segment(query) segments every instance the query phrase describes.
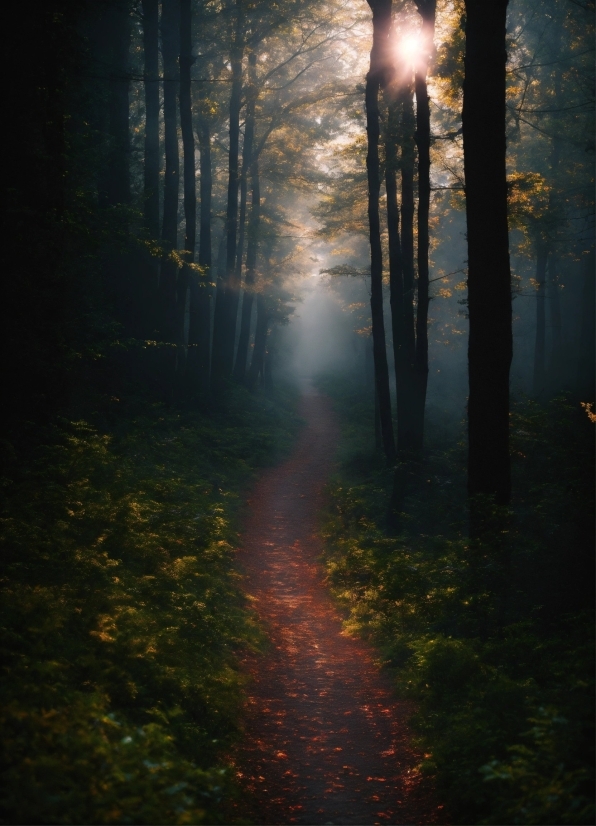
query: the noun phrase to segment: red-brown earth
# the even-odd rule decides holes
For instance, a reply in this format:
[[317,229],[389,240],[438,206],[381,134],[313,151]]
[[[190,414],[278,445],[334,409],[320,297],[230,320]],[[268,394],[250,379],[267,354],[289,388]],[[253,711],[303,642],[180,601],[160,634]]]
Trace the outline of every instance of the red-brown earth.
[[236,817],[264,824],[428,824],[445,822],[432,789],[415,769],[421,758],[413,749],[406,721],[411,708],[395,697],[387,675],[381,672],[367,644],[344,633],[341,617],[325,586],[319,561],[323,548],[318,530],[318,519],[337,444],[338,427],[328,399],[307,386],[302,397],[301,414],[306,423],[290,459],[264,473],[252,492],[239,561],[245,576],[245,588],[271,641],[266,655],[250,655],[243,663],[249,682],[244,738],[232,758],[244,792],[234,807]]

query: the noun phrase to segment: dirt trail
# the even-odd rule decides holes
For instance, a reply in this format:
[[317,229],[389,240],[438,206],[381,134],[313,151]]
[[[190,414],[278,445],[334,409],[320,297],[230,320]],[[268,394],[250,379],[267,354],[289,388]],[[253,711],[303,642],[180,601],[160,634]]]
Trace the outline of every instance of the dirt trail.
[[248,658],[244,665],[251,675],[246,737],[233,759],[247,794],[237,805],[237,814],[262,824],[424,824],[441,822],[440,810],[414,770],[417,760],[409,745],[409,734],[404,723],[408,707],[394,699],[386,676],[379,671],[366,644],[342,633],[341,619],[322,582],[322,572],[317,560],[323,549],[317,533],[317,514],[321,506],[322,489],[331,471],[338,429],[328,401],[308,387],[303,394],[301,415],[307,421],[293,454],[285,463],[266,472],[252,493],[240,561],[246,576],[245,587],[270,635],[271,649],[264,658]]

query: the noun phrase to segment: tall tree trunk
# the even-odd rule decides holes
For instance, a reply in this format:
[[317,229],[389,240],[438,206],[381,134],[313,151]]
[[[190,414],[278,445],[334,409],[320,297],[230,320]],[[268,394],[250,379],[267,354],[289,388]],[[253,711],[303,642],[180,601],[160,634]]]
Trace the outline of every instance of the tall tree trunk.
[[[108,150],[99,183],[99,196],[101,204],[111,207],[128,205],[131,199],[130,180],[130,151],[129,94],[130,78],[129,55],[132,31],[130,6],[127,0],[121,0],[108,6],[105,11],[104,26],[106,52],[99,58],[108,70],[107,110]],[[126,251],[122,248],[105,259],[105,286],[107,294],[115,309],[116,315],[127,336],[137,336],[139,332],[139,300],[138,263],[129,246]],[[125,234],[131,222],[125,211],[120,215],[120,233]]]
[[237,250],[239,175],[239,156],[240,114],[242,102],[242,64],[244,44],[242,5],[242,0],[235,0],[235,18],[234,31],[231,40],[230,60],[232,76],[229,117],[228,191],[227,196],[226,227],[227,238],[226,245],[226,272],[224,290],[223,310],[221,320],[217,317],[214,331],[212,381],[215,387],[219,386],[222,380],[231,378],[233,366],[238,300],[238,288],[235,277],[236,254]]
[[545,337],[545,304],[546,270],[548,258],[547,248],[545,242],[539,242],[537,249],[536,278],[536,322],[533,375],[533,394],[539,398],[544,395],[546,378],[545,363],[546,346]]
[[[468,430],[469,435],[468,490],[471,497],[482,495],[491,498],[499,505],[509,504],[511,488],[509,445],[509,374],[512,355],[512,315],[507,206],[505,112],[506,18],[507,0],[466,0],[466,53],[462,124],[463,130],[468,250],[469,347],[468,351],[469,373]],[[472,513],[472,530],[482,529]]]
[[177,296],[176,342],[178,346],[178,368],[180,373],[184,373],[185,361],[185,313],[187,302],[187,295],[191,279],[196,281],[197,276],[188,265],[194,262],[196,239],[196,194],[195,171],[195,148],[192,118],[191,87],[191,68],[194,61],[192,54],[191,25],[192,23],[191,0],[180,0],[180,56],[179,60],[180,76],[179,96],[180,104],[180,121],[184,155],[183,168],[183,183],[185,226],[185,234],[183,258],[185,265],[178,271]]
[[429,60],[434,48],[434,39],[436,8],[436,0],[417,0],[416,4],[422,19],[421,39],[422,43],[421,53],[415,69],[416,115],[416,131],[415,136],[418,152],[418,218],[417,261],[418,265],[416,327],[416,346],[414,368],[413,450],[418,456],[422,453],[424,442],[425,407],[429,372],[428,353],[429,264],[429,235],[430,185],[430,141],[431,135],[430,112],[427,79]]
[[[159,22],[158,18],[159,6],[158,0],[142,0],[144,63],[145,118],[143,216],[144,226],[151,238],[157,240],[160,235],[160,158],[159,135]],[[143,275],[141,293],[143,324],[143,335],[152,339],[155,331],[156,300],[159,281],[159,260],[153,256],[147,255],[142,267]]]
[[405,430],[404,425],[407,419],[407,414],[404,408],[405,389],[408,379],[408,370],[405,340],[403,267],[399,226],[398,192],[396,170],[398,166],[397,149],[397,120],[399,116],[396,105],[390,99],[388,109],[387,137],[385,142],[386,156],[385,178],[387,201],[387,214],[390,284],[390,300],[395,374],[396,382],[397,430],[397,454],[403,453],[405,446],[404,442]]
[[211,222],[212,178],[210,128],[207,112],[201,112],[199,116],[198,132],[200,155],[200,233],[198,263],[203,270],[197,279],[193,279],[191,284],[189,338],[191,363],[191,376],[197,378],[199,390],[203,396],[208,393],[209,387],[210,342],[212,257]]
[[159,33],[158,18],[158,0],[142,0],[144,61],[145,101],[144,183],[144,225],[152,239],[159,239],[159,183],[160,163],[159,140],[159,81],[158,48]]
[[109,112],[110,148],[107,166],[106,192],[108,205],[128,204],[131,198],[130,185],[130,139],[129,116],[129,92],[130,80],[129,53],[132,31],[132,21],[128,3],[122,2],[114,6],[108,13],[112,19],[112,49],[109,86]]
[[253,152],[255,121],[255,105],[258,92],[256,74],[257,54],[251,51],[248,59],[249,81],[247,92],[247,101],[241,189],[240,230],[236,270],[236,279],[240,282],[247,192],[247,179],[250,168],[251,190],[251,207],[248,231],[248,239],[246,261],[246,276],[243,295],[240,330],[234,372],[235,381],[242,382],[245,376],[252,312],[259,225],[260,221],[260,188],[258,158],[253,158]]
[[367,75],[365,97],[366,108],[368,149],[367,158],[369,235],[371,251],[371,308],[375,378],[379,402],[383,447],[387,460],[392,463],[395,459],[395,448],[392,419],[383,311],[383,290],[382,277],[383,271],[379,208],[380,179],[379,146],[380,131],[379,122],[379,91],[384,81],[388,37],[391,29],[391,0],[368,0],[373,16],[373,41],[370,58],[370,68]]
[[585,402],[595,401],[595,352],[596,348],[595,333],[595,312],[596,290],[595,255],[594,245],[590,250],[584,253],[582,260],[582,278],[583,282],[579,345],[579,356],[577,370],[577,389]]
[[[167,253],[177,249],[179,176],[179,158],[177,120],[177,99],[179,83],[179,69],[178,64],[180,25],[180,13],[179,0],[163,0],[162,9],[162,49],[164,72],[164,122],[165,168],[162,234],[162,241]],[[176,300],[177,264],[170,256],[166,256],[162,264],[159,288],[159,297],[161,313],[161,332],[164,341],[173,343],[177,341],[176,319]],[[165,359],[171,365],[172,359]]]
[[256,302],[257,306],[257,318],[252,359],[247,382],[249,389],[253,390],[257,383],[259,375],[263,376],[265,355],[269,320],[264,297],[262,293],[258,293]]
[[559,259],[556,251],[551,251],[549,256],[547,277],[548,283],[548,299],[551,333],[551,342],[548,363],[548,384],[550,392],[555,394],[561,390],[565,384],[563,357],[563,337],[561,303],[560,286]]
[[226,242],[227,238],[226,227],[224,226],[219,240],[217,258],[215,301],[213,320],[213,330],[211,360],[211,387],[215,392],[221,384],[221,342],[225,320],[225,291],[226,269]]
[[400,403],[401,423],[398,418],[398,452],[405,456],[412,456],[414,451],[415,415],[415,379],[414,368],[416,353],[414,302],[415,276],[414,257],[414,219],[415,211],[414,188],[415,154],[415,123],[413,93],[410,76],[402,85],[400,96],[402,112],[401,134],[400,138],[401,148],[401,250],[403,281],[403,297],[402,326],[400,346],[400,362],[401,386],[399,391],[401,399]]
[[[563,358],[563,337],[559,283],[559,264],[558,245],[553,237],[548,264],[548,302],[550,314],[551,343],[545,380],[549,394],[555,394],[561,390],[565,382]],[[564,10],[561,16],[557,15],[553,20],[554,36],[550,60],[554,62],[554,108],[561,111],[565,108],[565,103],[562,84],[563,64],[560,59],[566,14]],[[549,207],[555,220],[555,226],[559,223],[556,217],[558,210],[556,188],[561,186],[559,167],[562,147],[561,137],[555,133],[551,139],[550,167],[554,186],[549,195]],[[553,234],[556,236],[556,228]]]

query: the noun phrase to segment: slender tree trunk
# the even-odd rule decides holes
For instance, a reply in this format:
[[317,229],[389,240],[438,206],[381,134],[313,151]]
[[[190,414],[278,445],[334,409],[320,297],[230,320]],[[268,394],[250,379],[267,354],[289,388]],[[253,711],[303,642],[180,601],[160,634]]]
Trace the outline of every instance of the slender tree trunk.
[[[563,337],[559,283],[559,258],[555,239],[553,239],[548,262],[548,303],[550,312],[551,344],[545,381],[549,393],[555,394],[561,390],[565,382],[563,358]],[[552,55],[550,59],[554,62],[554,108],[558,110],[564,109],[565,103],[562,85],[563,64],[560,60],[563,34],[565,30],[565,13],[554,18],[554,41],[552,45]],[[551,174],[556,186],[561,185],[559,168],[562,145],[561,138],[555,134],[551,139],[551,151],[550,160]],[[557,208],[555,190],[551,190],[549,197],[549,207],[556,216]]]
[[375,385],[374,392],[374,426],[375,446],[375,450],[381,451],[383,448],[380,417],[380,409],[378,395]]
[[[469,435],[468,488],[471,498],[480,495],[491,498],[499,505],[509,504],[511,488],[509,445],[509,374],[512,355],[512,314],[507,209],[505,114],[506,16],[507,0],[466,0],[466,46],[463,115],[463,131],[468,249],[469,348],[468,352],[469,374],[468,431]],[[483,530],[472,512],[472,531]]]
[[[251,173],[252,196],[249,232],[249,244],[253,244],[251,256],[256,259],[256,235],[260,218],[260,192],[258,174],[258,159],[253,157],[255,122],[255,106],[257,93],[256,76],[257,54],[251,51],[248,58],[249,74],[249,84],[247,90],[247,99],[241,180],[240,217],[240,228],[236,264],[235,281],[240,286],[244,243],[244,230],[246,218],[246,209],[249,168]],[[247,247],[246,280],[243,296],[240,330],[233,378],[240,383],[244,380],[252,311],[252,296],[251,289],[254,283],[255,260],[251,260],[249,278],[249,251]]]
[[395,448],[392,419],[383,311],[383,288],[382,279],[383,269],[379,211],[380,176],[379,149],[380,128],[379,123],[379,91],[384,79],[387,41],[391,28],[391,0],[368,0],[373,16],[373,42],[370,59],[370,68],[367,75],[365,97],[366,109],[368,150],[367,157],[369,233],[371,252],[371,313],[376,386],[379,400],[381,427],[384,452],[388,461],[392,463],[395,459]]
[[[129,95],[130,77],[129,54],[132,31],[132,21],[129,2],[122,0],[107,6],[102,27],[106,37],[104,53],[100,55],[102,69],[108,73],[107,108],[108,149],[99,182],[99,202],[108,207],[126,206],[130,204],[131,197],[130,182],[130,152]],[[109,301],[113,302],[118,320],[122,325],[126,336],[137,336],[139,332],[139,263],[130,246],[126,250],[121,249],[105,258],[104,284]],[[126,212],[122,211],[119,218],[121,233],[126,232],[130,225],[130,219]]]
[[402,353],[401,358],[403,362],[401,396],[402,421],[399,425],[398,449],[403,455],[412,456],[414,451],[415,417],[415,377],[414,370],[416,351],[414,303],[415,279],[414,254],[414,220],[415,210],[414,187],[415,155],[415,123],[413,89],[409,79],[402,87],[401,95],[402,113],[401,144],[401,245],[403,280]]
[[406,431],[404,425],[407,420],[407,407],[405,410],[406,389],[409,373],[406,358],[406,347],[405,343],[403,266],[399,228],[399,213],[396,171],[398,165],[396,137],[392,132],[393,121],[397,118],[397,112],[390,102],[389,108],[387,137],[386,142],[386,164],[385,177],[387,200],[387,213],[390,283],[390,298],[395,375],[396,380],[397,432],[397,454],[403,453],[406,447],[405,439]]
[[237,353],[235,371],[235,377],[237,381],[243,382],[245,377],[253,307],[254,301],[254,291],[256,276],[256,265],[258,250],[258,237],[260,221],[260,190],[258,161],[254,161],[251,167],[251,183],[252,189],[251,212],[249,223],[246,268],[246,276],[242,307],[241,324]]
[[240,114],[242,102],[242,64],[244,43],[242,8],[242,0],[235,0],[235,23],[231,46],[230,60],[232,76],[230,104],[229,128],[228,183],[226,223],[226,271],[221,319],[216,317],[216,325],[214,330],[212,382],[217,389],[222,380],[231,378],[233,366],[238,298],[238,288],[235,277],[236,254],[237,250],[239,175],[239,156]]
[[422,43],[421,55],[416,67],[415,76],[416,110],[416,131],[415,136],[418,153],[418,218],[417,261],[418,265],[416,327],[416,344],[414,368],[413,449],[419,456],[423,451],[424,439],[425,408],[429,370],[428,355],[429,263],[429,235],[430,185],[430,142],[431,134],[430,111],[427,81],[429,58],[433,51],[436,8],[436,0],[417,0],[417,6],[422,19],[421,39]]
[[259,375],[263,374],[269,320],[264,297],[262,293],[258,293],[256,302],[257,306],[257,318],[254,345],[252,359],[247,384],[250,390],[253,390],[256,385]]
[[[145,117],[143,215],[144,226],[151,239],[157,240],[160,236],[160,159],[159,134],[159,22],[158,18],[159,6],[158,0],[142,0],[144,61],[145,107]],[[159,260],[155,257],[147,254],[142,266],[143,278],[141,293],[143,324],[142,322],[143,335],[153,339],[156,324],[157,294],[159,279]]]
[[184,155],[183,170],[184,211],[185,219],[185,236],[183,258],[186,264],[178,271],[177,294],[177,321],[178,367],[179,373],[183,375],[186,361],[185,336],[185,314],[189,287],[191,279],[197,281],[197,276],[188,265],[194,262],[196,239],[196,194],[195,171],[195,148],[192,118],[191,87],[191,68],[193,63],[191,33],[192,16],[191,11],[191,0],[180,0],[180,56],[179,60],[180,76],[179,98],[180,102],[180,121]]
[[551,333],[551,342],[548,369],[548,384],[550,392],[557,394],[565,384],[563,357],[563,337],[561,303],[559,267],[559,260],[556,252],[551,251],[549,256],[547,277],[548,283],[548,299]]
[[546,245],[542,242],[538,244],[536,270],[536,323],[533,378],[533,394],[539,398],[544,396],[546,376],[545,365],[546,344],[545,337],[545,309],[546,297],[545,293],[546,281],[546,271],[548,256]]
[[273,390],[273,358],[274,354],[273,335],[274,331],[272,331],[267,340],[264,355],[262,373],[262,382],[264,390]]
[[152,239],[159,239],[159,183],[160,163],[159,140],[159,81],[158,48],[159,31],[158,22],[158,0],[142,0],[144,61],[145,99],[145,134],[144,157],[144,225]]
[[227,235],[225,225],[218,243],[215,300],[213,319],[213,331],[211,361],[211,387],[215,392],[221,384],[221,342],[225,320],[225,291],[226,269],[226,245]]
[[579,345],[579,355],[577,371],[577,389],[581,396],[583,401],[595,402],[595,386],[596,376],[595,353],[596,349],[595,330],[596,277],[595,268],[595,253],[593,245],[590,250],[585,252],[582,259],[582,278],[583,282]]
[[[179,0],[163,0],[162,9],[162,49],[164,72],[164,124],[165,166],[162,241],[165,248],[169,253],[177,248],[179,175],[179,159],[177,117],[177,99],[179,83],[178,57],[179,53],[180,15]],[[176,305],[177,264],[167,255],[162,264],[159,291],[159,298],[161,313],[161,331],[163,340],[172,343],[177,342]],[[165,359],[169,364],[172,359]]]
[[[240,290],[242,282],[242,264],[244,253],[244,238],[246,223],[246,198],[248,191],[248,171],[251,165],[255,127],[255,89],[251,82],[251,86],[247,91],[246,116],[244,128],[244,144],[242,148],[242,171],[240,177],[240,215],[238,237],[238,244],[236,252],[236,268],[234,274],[234,282],[236,286],[235,295],[236,308],[231,310],[232,314],[237,317],[240,298]],[[234,368],[234,378],[238,381],[243,381],[246,362],[246,355],[243,364],[240,355],[240,340],[244,331],[246,335],[246,324],[243,331],[244,315],[244,307],[247,297],[247,293],[245,288],[240,323],[240,332]],[[256,69],[256,54],[249,54],[249,68]],[[250,330],[250,309],[252,312],[252,304],[249,300],[247,309],[248,319]]]
[[129,116],[129,92],[130,80],[129,53],[132,30],[132,21],[128,4],[124,2],[114,6],[109,12],[112,19],[112,55],[109,84],[109,110],[110,148],[107,166],[107,201],[108,205],[128,204],[131,198],[130,185],[130,139]]
[[212,176],[210,130],[209,122],[206,113],[200,113],[198,131],[200,156],[200,232],[198,264],[203,268],[200,277],[191,281],[189,344],[193,345],[191,352],[191,375],[198,380],[199,390],[204,397],[209,391],[210,336],[210,319],[212,265],[211,216],[212,186]]

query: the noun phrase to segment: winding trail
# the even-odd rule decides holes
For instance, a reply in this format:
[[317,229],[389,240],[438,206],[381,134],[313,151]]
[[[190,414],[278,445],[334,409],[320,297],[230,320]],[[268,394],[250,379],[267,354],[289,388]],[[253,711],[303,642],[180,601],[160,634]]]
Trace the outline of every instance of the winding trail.
[[265,472],[252,493],[239,562],[246,575],[245,586],[272,644],[265,657],[249,656],[242,665],[250,677],[245,737],[233,759],[246,794],[236,805],[236,814],[259,824],[428,824],[441,822],[441,808],[414,768],[419,759],[409,746],[410,736],[404,722],[409,708],[394,698],[387,676],[380,672],[366,644],[343,633],[341,618],[322,581],[322,570],[317,560],[323,549],[316,527],[325,484],[332,469],[338,429],[329,401],[308,386],[302,398],[301,413],[306,422],[293,455],[283,464]]

